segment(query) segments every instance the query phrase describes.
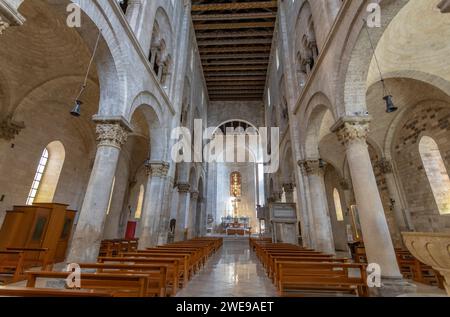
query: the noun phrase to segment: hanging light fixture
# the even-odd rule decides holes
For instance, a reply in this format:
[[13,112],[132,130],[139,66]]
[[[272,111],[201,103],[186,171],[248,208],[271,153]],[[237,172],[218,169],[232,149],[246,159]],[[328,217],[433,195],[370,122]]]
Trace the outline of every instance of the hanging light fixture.
[[392,94],[389,91],[385,83],[381,70],[378,59],[376,55],[375,48],[372,41],[369,30],[367,26],[367,22],[364,18],[363,20],[364,22],[364,26],[367,32],[369,40],[373,54],[380,77],[383,89],[383,100],[385,101],[386,105],[386,112],[388,113],[392,113],[398,110],[398,108],[394,105],[393,98]]
[[87,86],[88,77],[95,57],[98,48],[99,42],[101,35],[101,30],[100,28],[98,35],[90,61],[87,70],[84,80],[79,93],[75,99],[75,104],[73,108],[70,113],[72,116],[76,117],[80,117],[81,115],[81,107],[83,103],[80,99],[84,92]]

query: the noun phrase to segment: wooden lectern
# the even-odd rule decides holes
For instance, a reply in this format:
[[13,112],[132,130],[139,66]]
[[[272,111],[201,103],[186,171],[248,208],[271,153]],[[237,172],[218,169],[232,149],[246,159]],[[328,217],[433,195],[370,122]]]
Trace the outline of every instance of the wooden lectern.
[[54,264],[65,261],[66,253],[73,226],[76,211],[66,209],[69,205],[53,203],[37,203],[30,206],[14,206],[13,210],[7,211],[0,233],[0,249],[15,250],[25,251],[26,257],[25,261],[27,266]]

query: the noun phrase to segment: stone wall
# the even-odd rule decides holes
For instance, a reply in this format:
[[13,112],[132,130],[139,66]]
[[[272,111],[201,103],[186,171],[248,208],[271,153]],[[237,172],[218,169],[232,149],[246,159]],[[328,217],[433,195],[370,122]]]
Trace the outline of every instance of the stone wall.
[[404,123],[400,126],[395,138],[392,151],[399,178],[402,184],[410,213],[416,230],[421,231],[450,231],[450,215],[440,215],[427,177],[419,151],[419,144],[421,137],[425,135],[433,138],[438,145],[443,159],[446,165],[447,173],[450,169],[450,141],[449,137],[450,125],[450,111],[449,104],[436,101],[428,101],[420,104],[408,113]]

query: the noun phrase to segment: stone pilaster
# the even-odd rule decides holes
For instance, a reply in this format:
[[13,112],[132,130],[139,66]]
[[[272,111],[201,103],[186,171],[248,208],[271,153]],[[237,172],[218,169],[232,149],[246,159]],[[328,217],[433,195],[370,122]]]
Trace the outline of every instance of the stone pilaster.
[[177,185],[179,198],[178,200],[178,204],[176,222],[175,241],[183,241],[185,237],[184,238],[184,234],[186,227],[186,222],[187,216],[189,212],[190,200],[190,183],[178,183]]
[[113,180],[116,170],[121,148],[126,142],[128,133],[131,131],[126,123],[118,121],[104,122],[97,125],[98,145],[96,156],[80,214],[80,215],[68,257],[68,261],[76,263],[89,262],[95,262],[97,258],[103,234],[107,210],[111,192]]
[[147,173],[147,183],[143,209],[140,224],[140,231],[141,233],[139,243],[139,248],[143,249],[157,245],[158,240],[160,221],[161,217],[164,188],[164,181],[170,167],[169,163],[161,161],[149,161],[146,163]]
[[324,168],[326,163],[319,159],[310,159],[297,162],[307,176],[309,181],[309,191],[312,208],[312,233],[316,248],[324,253],[333,254],[335,253],[334,241],[328,207],[324,179]]
[[187,238],[190,239],[194,238],[196,233],[195,230],[197,211],[197,205],[199,202],[199,192],[197,191],[192,191],[190,194],[190,205],[188,219],[188,225],[187,230],[188,228],[188,234]]

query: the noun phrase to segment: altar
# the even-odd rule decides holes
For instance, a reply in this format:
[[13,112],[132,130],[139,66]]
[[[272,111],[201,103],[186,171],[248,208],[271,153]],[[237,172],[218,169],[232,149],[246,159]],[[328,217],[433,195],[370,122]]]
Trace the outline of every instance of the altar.
[[247,217],[233,217],[229,216],[227,217],[222,217],[222,227],[226,235],[239,235],[243,236],[247,234],[251,235],[251,228],[249,225],[249,218]]

